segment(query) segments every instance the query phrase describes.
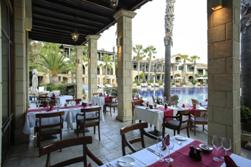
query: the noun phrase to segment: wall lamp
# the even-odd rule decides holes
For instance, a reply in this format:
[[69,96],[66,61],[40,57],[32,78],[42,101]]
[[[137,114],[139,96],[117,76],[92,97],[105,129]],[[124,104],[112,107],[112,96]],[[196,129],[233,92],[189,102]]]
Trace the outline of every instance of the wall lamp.
[[224,2],[223,1],[225,0],[211,0],[211,7],[212,5],[211,9],[214,11],[218,10],[222,8],[223,8]]

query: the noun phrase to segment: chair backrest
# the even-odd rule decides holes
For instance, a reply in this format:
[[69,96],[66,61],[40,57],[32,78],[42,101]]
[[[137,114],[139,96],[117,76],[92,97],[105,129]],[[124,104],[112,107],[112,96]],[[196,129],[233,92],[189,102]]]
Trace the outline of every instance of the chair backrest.
[[[82,112],[84,117],[84,121],[92,121],[90,120],[100,121],[100,117],[101,107],[97,106],[93,107],[95,106],[91,106],[91,107],[82,108],[81,111]],[[90,114],[92,113],[94,114],[90,117],[86,115]]]
[[[91,152],[88,148],[87,145],[92,143],[92,137],[90,136],[83,136],[85,137],[74,138],[56,142],[54,143],[40,148],[39,151],[40,156],[45,155],[47,154],[47,158],[45,167],[62,167],[76,163],[83,162],[84,166],[85,167],[87,166],[87,156],[89,156],[93,161],[99,165],[103,165],[102,161],[101,161],[93,154]],[[83,155],[78,157],[73,158],[63,161],[57,163],[53,165],[51,165],[50,160],[50,154],[60,149],[66,148],[69,147],[76,146],[78,145],[82,145],[83,151]]]
[[138,105],[143,105],[143,102],[145,102],[141,99],[136,99],[138,100],[133,100],[132,103],[132,111],[134,111],[135,106]]
[[186,110],[182,111],[178,111],[176,116],[177,116],[180,122],[180,127],[181,125],[182,124],[188,123],[186,124],[189,125],[190,119],[191,118],[190,111],[189,110]]
[[[61,112],[54,112],[40,113],[36,114],[36,126],[38,131],[42,129],[49,128],[57,127],[62,128],[63,128],[63,119],[64,113],[63,111]],[[45,124],[42,124],[44,119],[48,119],[51,118],[55,118],[56,121],[57,119],[59,120],[54,122],[56,123]]]
[[196,110],[191,110],[190,113],[193,117],[205,117],[206,119],[207,115],[207,110],[194,109]]
[[[122,154],[124,155],[126,154],[125,149],[125,147],[128,147],[132,152],[136,152],[136,149],[131,145],[134,143],[141,142],[142,147],[144,148],[145,146],[144,140],[144,136],[143,136],[145,131],[143,130],[148,127],[148,125],[145,121],[144,123],[138,123],[127,126],[120,129],[121,140],[122,144]],[[133,131],[135,130],[139,130],[140,132],[140,137],[128,140],[126,137],[126,133]]]

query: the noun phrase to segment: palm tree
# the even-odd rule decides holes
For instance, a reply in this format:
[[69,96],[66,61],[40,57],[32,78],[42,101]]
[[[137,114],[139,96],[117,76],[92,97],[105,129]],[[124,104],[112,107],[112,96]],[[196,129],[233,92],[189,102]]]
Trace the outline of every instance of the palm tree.
[[40,52],[41,61],[39,63],[39,70],[43,71],[44,72],[49,73],[50,77],[50,82],[54,84],[57,83],[58,83],[58,74],[64,72],[66,72],[68,69],[65,57],[64,57],[60,51],[58,44],[46,43],[45,43]]
[[158,53],[156,52],[156,48],[155,47],[151,45],[152,46],[148,46],[148,47],[144,49],[144,53],[145,51],[147,58],[148,63],[149,61],[148,72],[148,80],[152,79],[151,78],[150,71],[151,73],[151,67],[152,59],[156,58],[155,57],[154,54]]
[[193,63],[194,67],[193,74],[193,79],[195,80],[196,67],[197,61],[198,59],[199,61],[200,57],[196,55],[194,55],[190,57],[190,59]]
[[171,65],[171,47],[173,42],[172,39],[173,26],[174,16],[174,6],[175,0],[166,0],[166,6],[165,23],[165,35],[164,39],[165,49],[165,72],[164,89],[164,97],[165,95],[166,99],[169,99],[170,95],[171,79],[170,71]]
[[137,69],[138,81],[139,83],[139,77],[140,79],[139,75],[140,69],[140,61],[144,59],[145,55],[144,57],[144,53],[143,46],[141,45],[135,45],[135,47],[133,47],[133,52],[135,53],[135,57],[134,55],[133,60],[137,62]]
[[[104,62],[103,66],[105,69],[105,81],[107,81],[108,69],[111,69],[112,67],[112,63],[111,63],[113,60],[111,55],[105,54],[103,56],[103,62]],[[106,85],[106,82],[105,83]]]
[[40,60],[40,51],[42,48],[44,44],[43,43],[43,42],[36,41],[32,41],[28,44],[30,45],[28,52],[28,57],[29,69],[31,70],[35,68],[37,68],[38,63]]
[[183,85],[186,85],[186,76],[185,76],[187,71],[186,66],[186,62],[189,61],[190,61],[189,56],[187,55],[180,55],[181,60],[183,60],[183,77],[182,75],[183,79]]
[[241,3],[242,10],[241,11],[242,16],[241,21],[241,83],[242,93],[241,100],[242,104],[250,108],[251,108],[251,91],[250,87],[251,83],[251,72],[250,68],[251,62],[251,48],[250,50],[251,42],[251,0],[242,0]]

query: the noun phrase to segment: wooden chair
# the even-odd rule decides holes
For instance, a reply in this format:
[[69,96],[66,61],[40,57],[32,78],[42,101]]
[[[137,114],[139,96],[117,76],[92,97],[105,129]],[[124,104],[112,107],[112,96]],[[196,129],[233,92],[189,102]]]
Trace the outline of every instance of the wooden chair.
[[134,119],[135,112],[134,111],[136,105],[138,105],[142,106],[144,101],[141,99],[135,99],[137,100],[133,100],[132,103],[132,125],[134,122],[133,118]]
[[189,111],[177,111],[179,112],[175,115],[177,116],[167,116],[163,118],[162,129],[162,137],[166,136],[165,135],[165,128],[168,128],[173,130],[174,131],[174,135],[176,135],[176,130],[180,135],[180,131],[184,129],[186,129],[187,133],[187,136],[190,137],[189,131],[190,125],[190,115]]
[[[142,148],[145,148],[144,135],[149,137],[155,140],[157,140],[157,137],[151,134],[146,132],[144,129],[148,127],[148,123],[144,122],[145,123],[138,123],[127,126],[120,129],[120,132],[122,144],[122,152],[123,156],[127,154],[126,153],[125,148],[128,147],[133,153],[137,151],[136,150],[133,146],[132,144],[139,142],[141,142]],[[139,130],[140,132],[140,137],[129,140],[128,141],[126,137],[126,133],[127,133],[134,130]]]
[[[50,113],[40,113],[36,114],[36,122],[35,131],[37,134],[37,146],[40,147],[41,147],[41,139],[46,136],[59,134],[60,136],[60,141],[62,140],[62,136],[63,122],[63,118],[64,112],[52,112]],[[44,124],[44,121],[46,121],[46,119],[54,119],[55,121],[55,123],[51,124]]]
[[191,128],[194,127],[194,135],[196,135],[196,125],[202,125],[203,129],[203,133],[205,129],[205,125],[209,124],[208,123],[208,115],[207,110],[199,110],[195,109],[197,110],[193,110],[193,112],[189,114],[191,114],[191,126],[192,124]]
[[105,113],[107,112],[106,107],[109,107],[110,109],[110,114],[112,117],[112,107],[115,114],[115,110],[118,106],[117,97],[113,97],[111,96],[110,95],[109,100],[106,100],[104,105],[104,109]]
[[99,142],[100,140],[100,117],[101,107],[89,107],[91,108],[87,108],[81,109],[81,113],[78,113],[76,116],[76,120],[77,126],[76,124],[77,129],[76,134],[77,132],[77,136],[79,136],[79,132],[82,131],[84,136],[85,136],[85,128],[92,127],[94,128],[94,135],[96,132],[96,125],[98,128],[98,132]]
[[[103,162],[100,160],[88,149],[87,144],[91,144],[92,142],[92,137],[90,136],[84,136],[86,137],[81,137],[77,138],[69,139],[57,142],[56,143],[45,146],[39,149],[39,152],[40,156],[47,155],[45,167],[62,167],[77,163],[82,162],[84,167],[87,167],[87,156],[90,158],[99,166],[103,165]],[[50,158],[51,153],[61,149],[74,146],[79,146],[77,145],[82,145],[83,151],[83,155],[78,157],[73,158],[63,161],[57,163],[53,165],[51,165]]]

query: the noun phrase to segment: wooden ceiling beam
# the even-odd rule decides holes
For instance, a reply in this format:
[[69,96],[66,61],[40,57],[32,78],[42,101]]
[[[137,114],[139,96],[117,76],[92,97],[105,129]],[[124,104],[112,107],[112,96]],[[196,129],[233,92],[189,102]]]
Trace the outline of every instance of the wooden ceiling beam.
[[[72,14],[61,13],[54,10],[49,10],[39,6],[33,6],[33,14],[34,14],[38,13],[36,14],[44,15],[50,17],[55,17],[59,19],[63,19],[67,18],[68,20],[72,20],[76,19],[74,15]],[[104,23],[92,20],[86,19],[82,17],[79,17],[78,20],[87,25],[92,26],[102,26],[106,24]]]
[[49,17],[42,15],[37,14],[33,14],[33,19],[36,20],[41,20],[51,22],[58,24],[64,25],[67,26],[76,27],[77,29],[81,29],[83,28],[88,31],[97,31],[97,26],[95,29],[94,27],[90,28],[91,27],[84,25],[86,24],[77,23],[73,20],[74,21],[61,20],[53,17]]
[[38,1],[33,1],[35,4],[35,6],[40,5],[46,9],[47,7],[47,9],[59,11],[61,14],[61,12],[75,15],[79,17],[81,17],[92,20],[96,20],[102,22],[108,22],[110,21],[109,17],[106,17],[92,13],[81,10],[74,8],[74,9],[70,7],[62,5],[61,3],[58,3],[54,1],[40,0],[36,0]]
[[[67,31],[74,32],[76,28],[74,27],[64,26],[57,24],[44,21],[38,20],[34,20],[33,23],[33,25],[37,25],[39,26],[46,27],[54,29],[63,30]],[[82,34],[91,34],[93,33],[89,31],[85,31],[82,27],[82,29],[77,29],[78,32]]]
[[71,7],[78,8],[87,12],[93,13],[108,17],[113,16],[116,10],[110,6],[109,7],[101,5],[98,4],[91,1],[83,0],[75,0],[73,4],[72,1],[73,0],[63,0],[65,1],[59,0],[53,0],[56,1],[58,3],[62,3],[66,5]]
[[29,38],[33,40],[35,40],[47,42],[59,43],[64,44],[77,45],[81,45],[85,40],[86,39],[81,39],[81,38],[76,42],[75,42],[71,39],[59,39],[51,37],[44,36],[36,34],[32,34],[30,31],[29,36]]
[[50,32],[51,31],[61,33],[66,33],[64,34],[68,33],[69,34],[73,32],[68,30],[57,29],[46,27],[37,25],[33,25],[32,30],[42,30]]

